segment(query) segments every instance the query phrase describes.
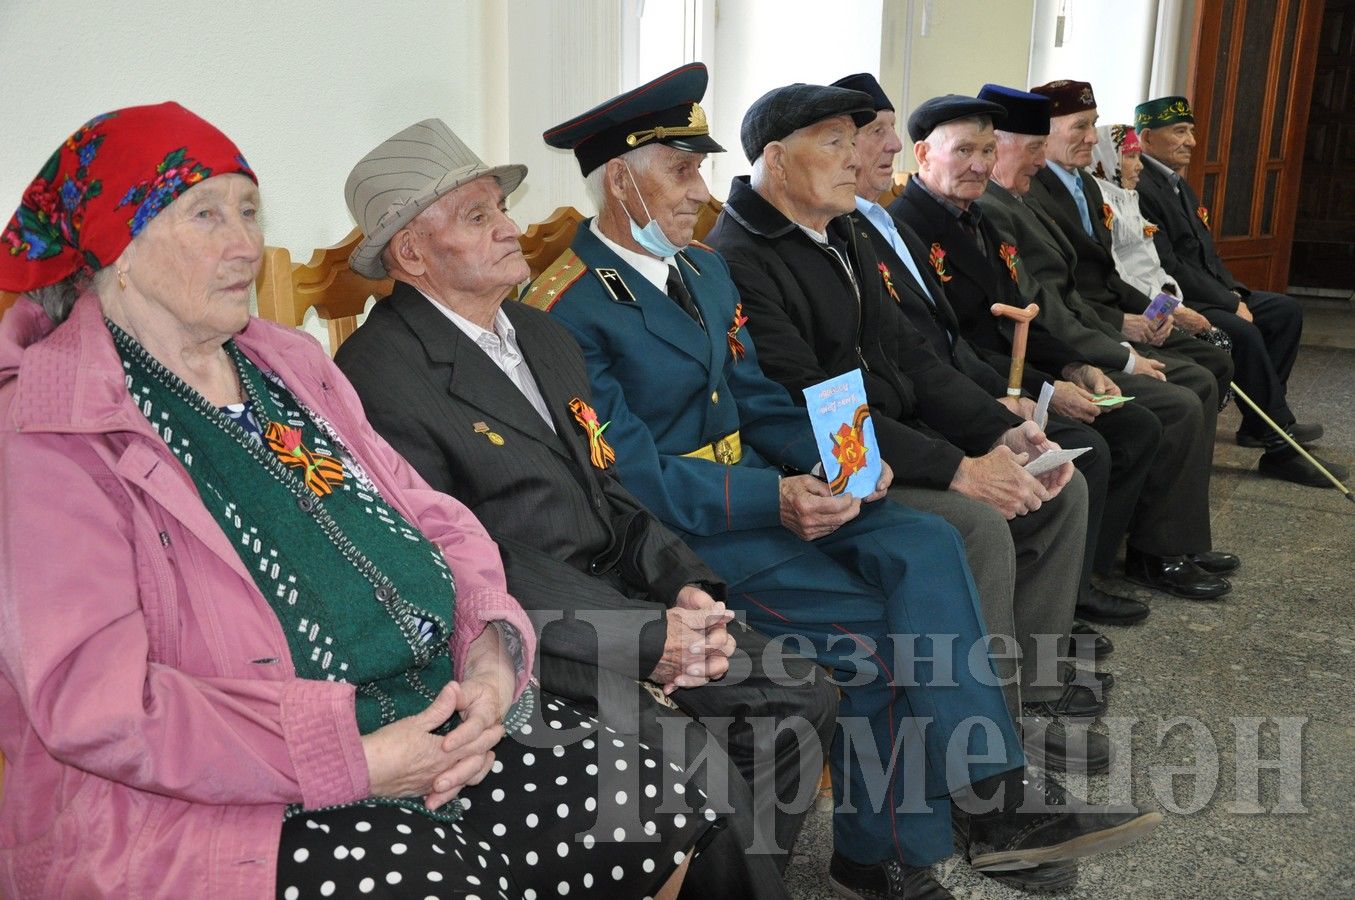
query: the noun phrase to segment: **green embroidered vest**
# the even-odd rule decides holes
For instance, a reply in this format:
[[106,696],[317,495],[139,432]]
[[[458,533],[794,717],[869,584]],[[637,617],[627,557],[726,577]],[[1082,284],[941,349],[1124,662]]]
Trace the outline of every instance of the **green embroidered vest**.
[[[441,552],[385,501],[326,421],[307,410],[276,378],[266,376],[229,341],[224,345],[236,367],[249,408],[259,420],[299,430],[304,449],[337,470],[331,460],[342,460],[342,478],[324,497],[308,485],[304,468],[269,447],[155,360],[132,338],[109,321],[132,399],[192,478],[202,500],[231,543],[281,623],[298,677],[355,684],[357,721],[362,734],[423,710],[454,675],[448,642],[454,617],[455,583]],[[383,799],[448,821],[459,817],[459,803],[430,814],[419,798]],[[507,715],[510,732],[521,726],[535,703],[529,690]],[[441,735],[456,725],[455,716],[436,731]]]

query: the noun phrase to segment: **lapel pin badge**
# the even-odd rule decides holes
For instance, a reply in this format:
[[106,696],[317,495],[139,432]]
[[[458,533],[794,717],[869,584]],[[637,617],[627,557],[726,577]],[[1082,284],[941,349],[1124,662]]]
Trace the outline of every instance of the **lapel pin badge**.
[[497,446],[503,446],[505,442],[503,437],[495,431],[491,430],[485,421],[478,421],[473,424],[474,431],[478,434],[483,434],[492,443]]

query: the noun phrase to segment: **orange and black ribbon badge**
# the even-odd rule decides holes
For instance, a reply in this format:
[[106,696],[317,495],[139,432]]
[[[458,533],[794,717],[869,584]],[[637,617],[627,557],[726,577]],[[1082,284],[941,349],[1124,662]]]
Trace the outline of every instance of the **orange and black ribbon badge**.
[[929,256],[929,260],[936,272],[940,280],[944,283],[952,280],[952,276],[948,274],[945,261],[946,253],[939,243],[933,243],[930,248]]
[[1018,253],[1016,246],[1008,243],[1002,243],[999,248],[999,254],[1006,267],[1013,282],[1018,281],[1018,273],[1017,269]]
[[832,452],[840,467],[839,473],[829,482],[830,490],[835,496],[843,492],[851,476],[866,466],[868,449],[865,443],[864,426],[869,416],[869,410],[867,404],[862,404],[855,411],[852,422],[842,424],[837,433],[833,435],[834,446]]
[[888,294],[898,304],[902,303],[892,283],[891,273],[885,263],[879,262],[877,266]]
[[1196,213],[1199,218],[1207,229],[1210,227],[1209,209],[1202,205],[1197,208]]
[[742,315],[742,304],[738,303],[734,312],[731,326],[727,331],[727,341],[733,358],[736,362],[743,359],[746,354],[746,349],[738,336],[740,331],[747,322],[749,317]]
[[1143,235],[1145,239],[1152,239],[1154,235],[1159,231],[1158,226],[1152,223],[1145,223],[1143,227]]
[[332,486],[343,483],[345,476],[342,462],[329,456],[315,454],[301,443],[301,429],[270,421],[265,432],[265,441],[283,463],[289,467],[303,469],[303,481],[309,489],[318,496],[326,496],[333,492]]
[[580,398],[576,397],[569,401],[569,408],[576,421],[583,429],[588,439],[590,458],[593,465],[600,469],[604,469],[615,462],[615,453],[602,436],[610,423],[599,423],[596,411]]
[[1114,218],[1112,207],[1108,203],[1104,203],[1102,208],[1104,224],[1107,230],[1111,229]]

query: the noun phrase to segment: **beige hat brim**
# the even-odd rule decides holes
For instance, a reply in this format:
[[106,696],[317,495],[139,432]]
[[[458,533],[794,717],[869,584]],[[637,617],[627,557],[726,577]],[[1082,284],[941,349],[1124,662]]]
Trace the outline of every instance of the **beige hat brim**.
[[383,213],[376,228],[367,233],[352,254],[349,261],[350,268],[358,274],[374,280],[389,278],[389,273],[381,259],[382,252],[392,237],[437,200],[459,187],[486,175],[495,177],[506,197],[516,190],[527,174],[527,167],[518,163],[491,167],[477,164],[448,172],[418,193],[391,207]]

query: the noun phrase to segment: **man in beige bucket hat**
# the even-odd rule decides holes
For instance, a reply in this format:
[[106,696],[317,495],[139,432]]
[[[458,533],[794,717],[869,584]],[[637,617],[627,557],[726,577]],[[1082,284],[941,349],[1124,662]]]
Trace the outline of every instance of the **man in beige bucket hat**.
[[[786,896],[779,871],[817,786],[822,747],[833,731],[837,700],[821,669],[804,658],[787,654],[725,611],[723,582],[681,540],[650,515],[620,484],[603,424],[595,418],[584,361],[576,342],[548,314],[504,299],[530,276],[505,201],[527,173],[523,165],[487,166],[443,122],[431,118],[403,130],[363,157],[349,176],[344,195],[364,238],[349,263],[360,275],[395,278],[395,287],[335,356],[357,389],[371,423],[434,486],[470,506],[500,546],[509,589],[538,624],[542,685],[565,696],[599,703],[602,721],[651,743],[685,740],[688,764],[707,752],[706,790],[718,811],[730,813],[730,828],[694,861],[683,891],[714,896]],[[720,717],[721,727],[709,731],[686,718]],[[775,810],[773,789],[795,812]],[[667,707],[635,684],[647,680]]]

